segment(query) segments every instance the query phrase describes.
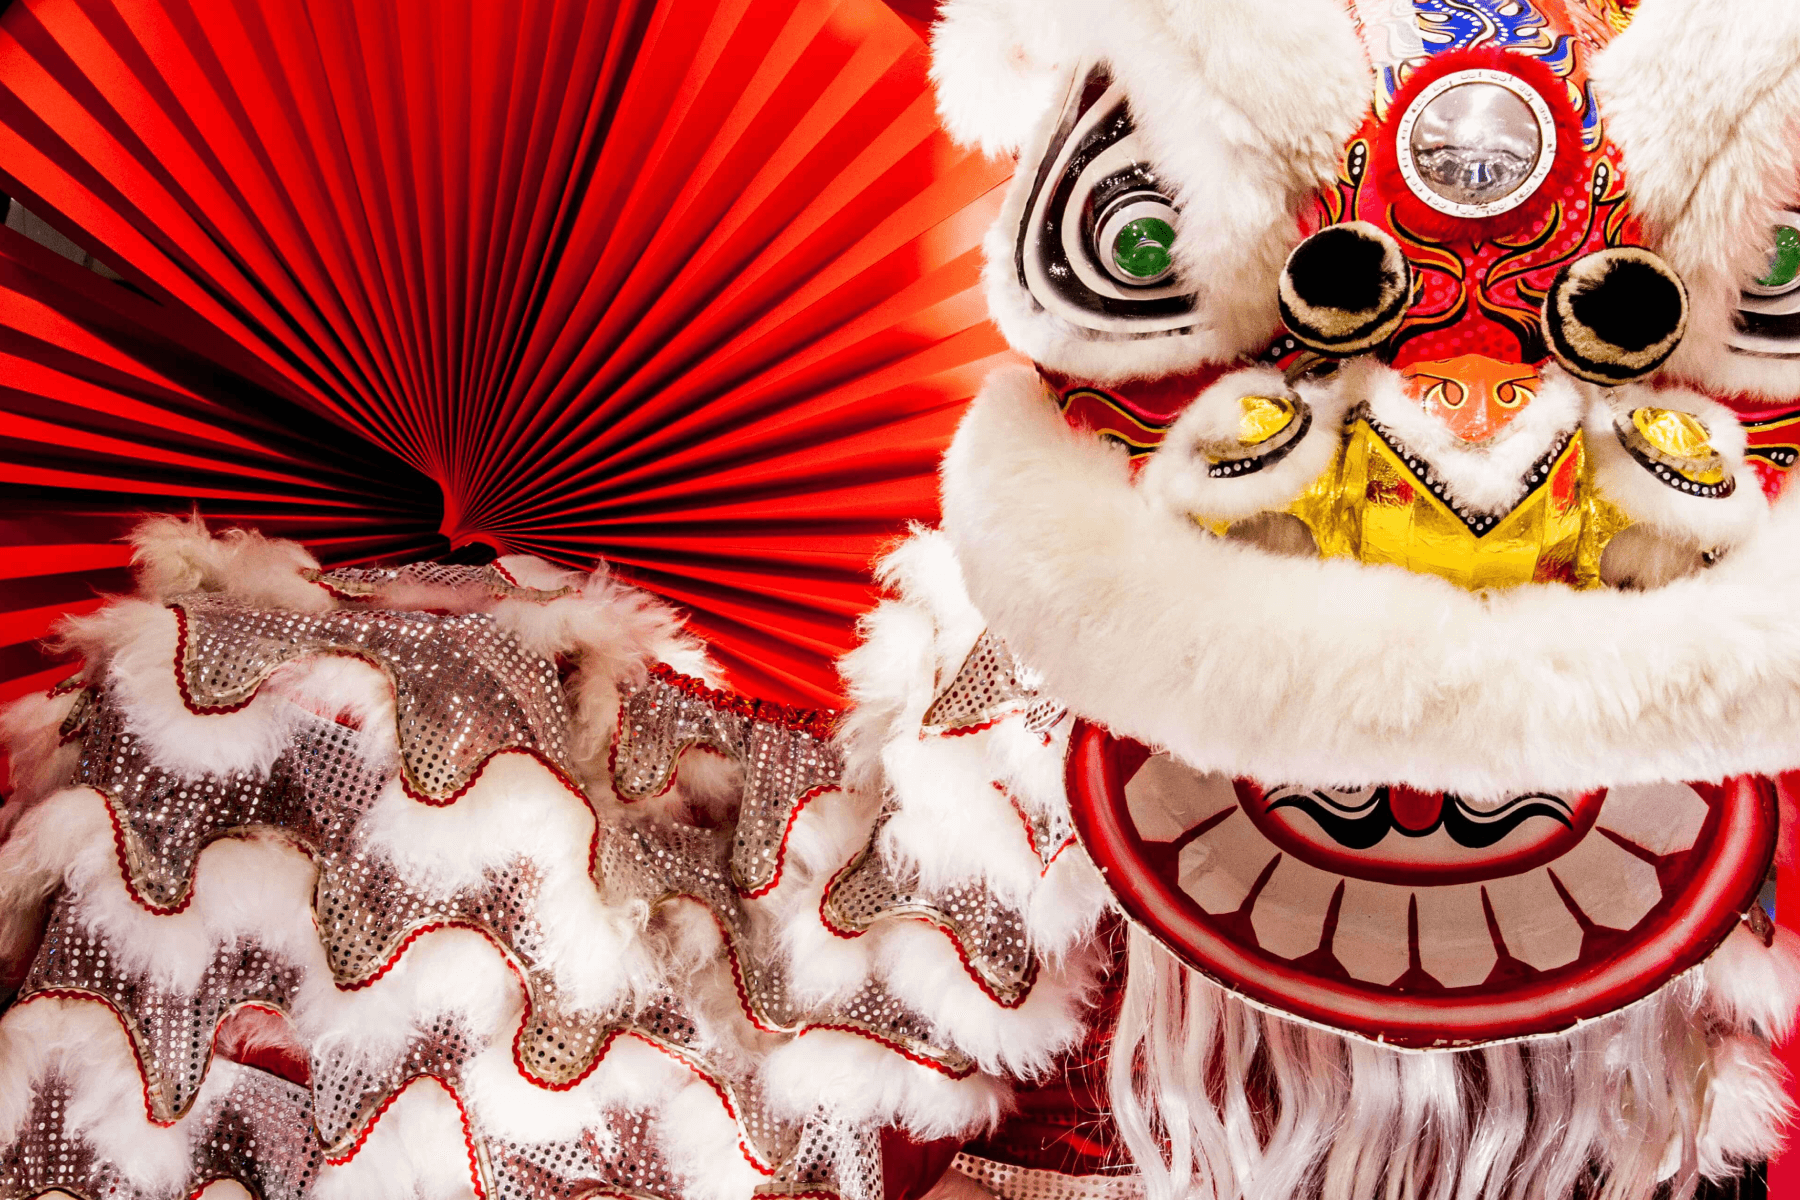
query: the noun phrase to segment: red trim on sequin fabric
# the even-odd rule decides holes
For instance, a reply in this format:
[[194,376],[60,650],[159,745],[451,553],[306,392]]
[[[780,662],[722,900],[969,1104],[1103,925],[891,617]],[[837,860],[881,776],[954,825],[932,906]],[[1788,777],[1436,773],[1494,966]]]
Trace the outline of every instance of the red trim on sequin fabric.
[[187,614],[181,606],[172,603],[166,606],[174,612],[177,626],[177,638],[173,661],[173,669],[179,693],[186,708],[197,715],[219,715],[239,711],[248,706],[255,698],[261,687],[260,683],[242,700],[232,705],[216,706],[201,706],[194,698],[189,688],[185,671],[185,658],[189,635]]
[[1076,837],[1071,826],[1071,832],[1046,859],[1036,841],[1029,816],[1025,811],[1021,801],[1010,793],[1000,781],[993,781],[991,785],[1007,799],[1022,823],[1027,844],[1032,854],[1041,864],[1040,877],[1047,875],[1048,870],[1075,841]]
[[326,1154],[324,1162],[334,1166],[344,1165],[358,1155],[376,1126],[392,1105],[415,1083],[427,1079],[436,1083],[447,1093],[458,1110],[469,1168],[472,1187],[478,1200],[485,1200],[487,1194],[482,1184],[478,1152],[473,1135],[472,1123],[467,1110],[456,1088],[437,1075],[429,1072],[422,1072],[407,1078],[391,1091],[366,1121],[347,1151],[339,1155]]
[[992,717],[976,724],[951,727],[921,727],[920,737],[955,737],[971,735],[992,729],[1012,717],[1021,715],[1027,711],[1028,705]]
[[[380,966],[362,981],[336,985],[343,991],[363,990],[390,972],[413,942],[435,929],[464,928],[480,934],[494,946],[518,981],[525,999],[524,1013],[512,1040],[512,1058],[521,1075],[546,1090],[568,1090],[586,1078],[598,1065],[613,1037],[603,1041],[593,1061],[573,1080],[561,1086],[544,1081],[525,1068],[520,1049],[522,1037],[533,1010],[532,992],[523,972],[513,960],[511,950],[490,929],[468,920],[443,920],[412,927],[401,938]],[[140,907],[158,915],[171,915],[184,911],[192,902],[194,891],[192,879],[181,903],[169,909],[156,906],[138,892],[130,872],[123,837],[123,829],[109,797],[98,789],[88,788],[101,799],[114,831],[115,847],[122,880],[130,896]],[[687,899],[703,907],[718,926],[727,948],[727,956],[741,1008],[752,1025],[760,1031],[774,1033],[788,1032],[762,1023],[751,1005],[737,950],[724,924],[706,901],[689,893],[675,893],[664,900]],[[844,1031],[858,1033],[908,1058],[929,1065],[952,1078],[965,1078],[970,1072],[959,1073],[911,1053],[895,1043],[869,1032],[851,1028]],[[597,819],[589,848],[589,880],[598,854],[599,834]],[[297,839],[287,838],[288,843],[312,857],[313,849]],[[216,840],[238,835],[233,831]],[[613,1033],[630,1031],[622,1027]]]
[[796,800],[789,814],[776,848],[774,871],[768,883],[756,889],[746,890],[733,882],[734,889],[747,898],[761,898],[773,892],[780,883],[784,872],[789,839],[802,810],[814,800],[823,795],[841,790],[839,782],[817,785],[803,793]]
[[663,902],[680,899],[695,903],[712,918],[719,928],[741,1008],[754,1027],[766,1033],[790,1033],[796,1038],[812,1030],[834,1030],[866,1038],[913,1062],[929,1067],[952,1079],[966,1078],[975,1072],[973,1065],[960,1072],[908,1049],[900,1044],[866,1029],[854,1026],[829,1023],[803,1023],[792,1031],[764,1024],[752,1006],[733,939],[719,916],[706,901],[689,893],[674,893],[664,898]]
[[[710,687],[703,680],[680,673],[659,660],[648,665],[648,676],[707,702],[716,710],[763,721],[828,741],[840,712],[836,710],[796,710],[780,704]],[[812,801],[825,794],[841,790],[840,782],[817,785],[795,799],[776,847],[774,871],[768,883],[749,891],[732,882],[735,890],[745,898],[761,898],[776,890],[783,876],[789,839],[802,810]],[[666,783],[655,793],[631,797],[620,794],[615,781],[614,792],[625,805],[640,803],[666,795],[678,783],[680,759],[691,749],[699,749],[725,756],[720,748],[696,739],[676,749]],[[608,780],[617,781],[617,761],[629,696],[620,698],[613,739],[608,751]]]
[[743,1135],[746,1125],[728,1091],[714,1076],[677,1049],[637,1030],[624,1030],[623,1032],[682,1064],[686,1067],[712,1090],[740,1131],[738,1142],[739,1151],[751,1167],[763,1176],[774,1176],[775,1167],[761,1162],[751,1150],[748,1137]]
[[650,663],[647,669],[651,678],[657,679],[708,703],[717,710],[736,714],[812,735],[821,740],[829,740],[841,714],[839,710],[823,709],[816,710],[791,708],[774,701],[752,697],[712,687],[699,678],[683,674],[659,661]]
[[[947,922],[924,914],[911,912],[898,915],[895,919],[912,920],[936,929],[950,942],[965,973],[989,999],[999,1007],[1010,1010],[1018,1009],[1029,996],[1036,977],[1035,958],[1029,976],[1022,981],[1020,994],[1010,1002],[999,996],[976,968],[963,940]],[[846,940],[862,937],[874,927],[857,930],[839,926],[827,914],[827,905],[840,880],[871,851],[860,851],[834,874],[821,895],[818,910],[820,922],[833,935]]]
[[341,591],[321,576],[311,581],[335,600],[346,602],[365,602],[375,598],[371,595],[356,595]]
[[[182,899],[175,906],[165,907],[150,901],[140,892],[130,869],[123,825],[114,806],[114,799],[105,792],[87,785],[79,785],[100,798],[113,831],[115,853],[123,884],[130,898],[143,909],[158,916],[176,915],[186,910],[192,904],[194,892],[194,876],[190,872]],[[286,829],[264,825],[234,826],[218,833],[196,850],[195,863],[206,848],[217,842],[233,839],[244,839],[254,832],[266,832],[276,834],[286,843],[316,862],[316,850]]]
[[180,1115],[170,1120],[163,1120],[156,1116],[150,1089],[150,1073],[133,1034],[131,1022],[111,1000],[97,993],[75,988],[51,988],[31,992],[16,1001],[13,1007],[14,1011],[36,1001],[46,999],[60,999],[95,1003],[108,1010],[121,1027],[139,1075],[145,1113],[148,1123],[160,1128],[169,1128],[180,1119]]
[[[411,799],[433,807],[446,807],[458,800],[471,789],[492,761],[501,754],[516,753],[536,758],[574,795],[586,805],[587,798],[584,790],[562,767],[552,761],[538,748],[525,746],[503,746],[489,753],[473,769],[466,780],[453,792],[443,797],[430,797],[413,786],[404,769],[404,746],[400,745],[402,768],[396,776],[403,790]],[[169,604],[169,608],[175,613],[177,625],[177,641],[173,665],[175,680],[185,707],[195,715],[221,715],[241,711],[257,698],[268,678],[259,681],[245,699],[230,705],[202,706],[194,700],[186,679],[185,665],[188,637],[187,614],[178,604]],[[314,657],[331,656],[353,658],[366,662],[380,672],[388,682],[391,694],[398,696],[392,676],[379,660],[370,655],[353,650],[321,649],[284,661],[277,668]]]

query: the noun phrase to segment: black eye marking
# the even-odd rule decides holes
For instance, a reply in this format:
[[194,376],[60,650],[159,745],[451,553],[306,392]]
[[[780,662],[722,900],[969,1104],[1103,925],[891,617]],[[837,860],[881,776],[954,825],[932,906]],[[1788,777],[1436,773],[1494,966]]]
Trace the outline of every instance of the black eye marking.
[[[1134,159],[1132,147],[1120,145],[1137,132],[1126,101],[1102,69],[1089,73],[1076,102],[1069,105],[1037,168],[1015,245],[1015,268],[1020,285],[1044,308],[1079,326],[1128,334],[1141,332],[1133,324],[1144,321],[1143,333],[1171,333],[1191,330],[1197,300],[1193,294],[1169,295],[1171,269],[1155,270],[1172,240],[1175,210],[1150,164]],[[1122,260],[1111,243],[1124,237],[1126,253]]]

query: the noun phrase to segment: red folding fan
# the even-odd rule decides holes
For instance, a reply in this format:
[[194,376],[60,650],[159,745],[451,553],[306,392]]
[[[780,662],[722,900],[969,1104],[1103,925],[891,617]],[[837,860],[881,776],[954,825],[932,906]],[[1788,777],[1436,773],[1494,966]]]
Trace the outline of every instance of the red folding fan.
[[928,5],[898,15],[876,0],[631,0],[489,4],[460,0],[17,0],[0,18],[0,188],[123,277],[119,283],[0,229],[0,528],[5,534],[0,700],[49,684],[66,669],[35,644],[57,618],[127,584],[127,550],[115,540],[144,511],[187,509],[299,539],[332,564],[431,556],[483,545],[587,568],[601,558],[682,606],[744,689],[797,702],[830,703],[855,616],[872,602],[868,563],[909,520],[935,517],[935,464],[963,405],[1004,345],[984,319],[978,241],[996,211],[1005,170],[953,148],[936,124],[920,34]]

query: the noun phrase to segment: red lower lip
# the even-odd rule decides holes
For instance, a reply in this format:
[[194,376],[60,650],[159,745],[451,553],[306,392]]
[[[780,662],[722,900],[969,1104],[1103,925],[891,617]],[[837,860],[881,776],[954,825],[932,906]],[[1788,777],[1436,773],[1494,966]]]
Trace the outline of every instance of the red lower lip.
[[[1704,959],[1732,930],[1755,899],[1771,861],[1777,825],[1774,792],[1767,780],[1738,777],[1720,784],[1692,786],[1709,807],[1705,822],[1689,850],[1657,860],[1663,899],[1628,932],[1584,926],[1580,956],[1566,965],[1538,971],[1503,952],[1487,980],[1474,986],[1444,987],[1416,966],[1389,986],[1351,979],[1331,958],[1329,939],[1318,953],[1289,961],[1259,948],[1248,912],[1210,916],[1179,886],[1172,843],[1147,842],[1139,833],[1126,801],[1126,786],[1145,750],[1084,721],[1076,721],[1065,765],[1076,833],[1130,918],[1158,939],[1188,966],[1258,1005],[1343,1032],[1408,1048],[1468,1046],[1556,1032],[1638,1001]],[[1414,904],[1430,902],[1429,886],[1412,889]]]

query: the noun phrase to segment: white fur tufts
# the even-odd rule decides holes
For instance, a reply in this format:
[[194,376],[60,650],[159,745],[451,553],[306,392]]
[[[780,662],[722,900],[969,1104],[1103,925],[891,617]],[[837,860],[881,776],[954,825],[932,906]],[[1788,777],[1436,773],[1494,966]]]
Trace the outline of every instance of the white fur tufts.
[[1800,502],[1778,504],[1762,529],[1709,570],[1648,592],[1577,591],[1558,585],[1529,585],[1479,594],[1394,567],[1284,558],[1211,536],[1133,485],[1122,453],[1067,428],[1029,371],[997,371],[963,422],[944,467],[945,522],[977,606],[1012,649],[1044,675],[1046,688],[1084,716],[1150,745],[1164,746],[1198,769],[1269,779],[1331,780],[1339,784],[1405,782],[1482,797],[1517,788],[1568,789],[1782,771],[1800,762],[1792,731],[1800,703],[1800,563],[1789,550],[1800,530]]
[[301,576],[300,571],[318,569],[319,563],[298,543],[266,537],[252,530],[228,529],[213,535],[197,512],[189,517],[157,516],[148,518],[129,534],[141,592],[159,601],[195,591],[228,592],[258,605],[316,611],[334,607],[327,591]]
[[1767,946],[1746,927],[1739,925],[1703,967],[1709,1009],[1730,1027],[1780,1042],[1790,1035],[1800,1012],[1800,935],[1785,927],[1777,927],[1773,943]]
[[1636,214],[1645,221],[1654,247],[1667,259],[1686,284],[1691,306],[1688,332],[1668,370],[1719,393],[1752,392],[1774,401],[1800,396],[1800,363],[1734,354],[1726,346],[1743,283],[1763,273],[1776,212],[1800,200],[1800,7],[1787,0],[1642,0],[1630,25],[1594,62],[1592,71],[1608,133],[1624,150],[1624,169]]

